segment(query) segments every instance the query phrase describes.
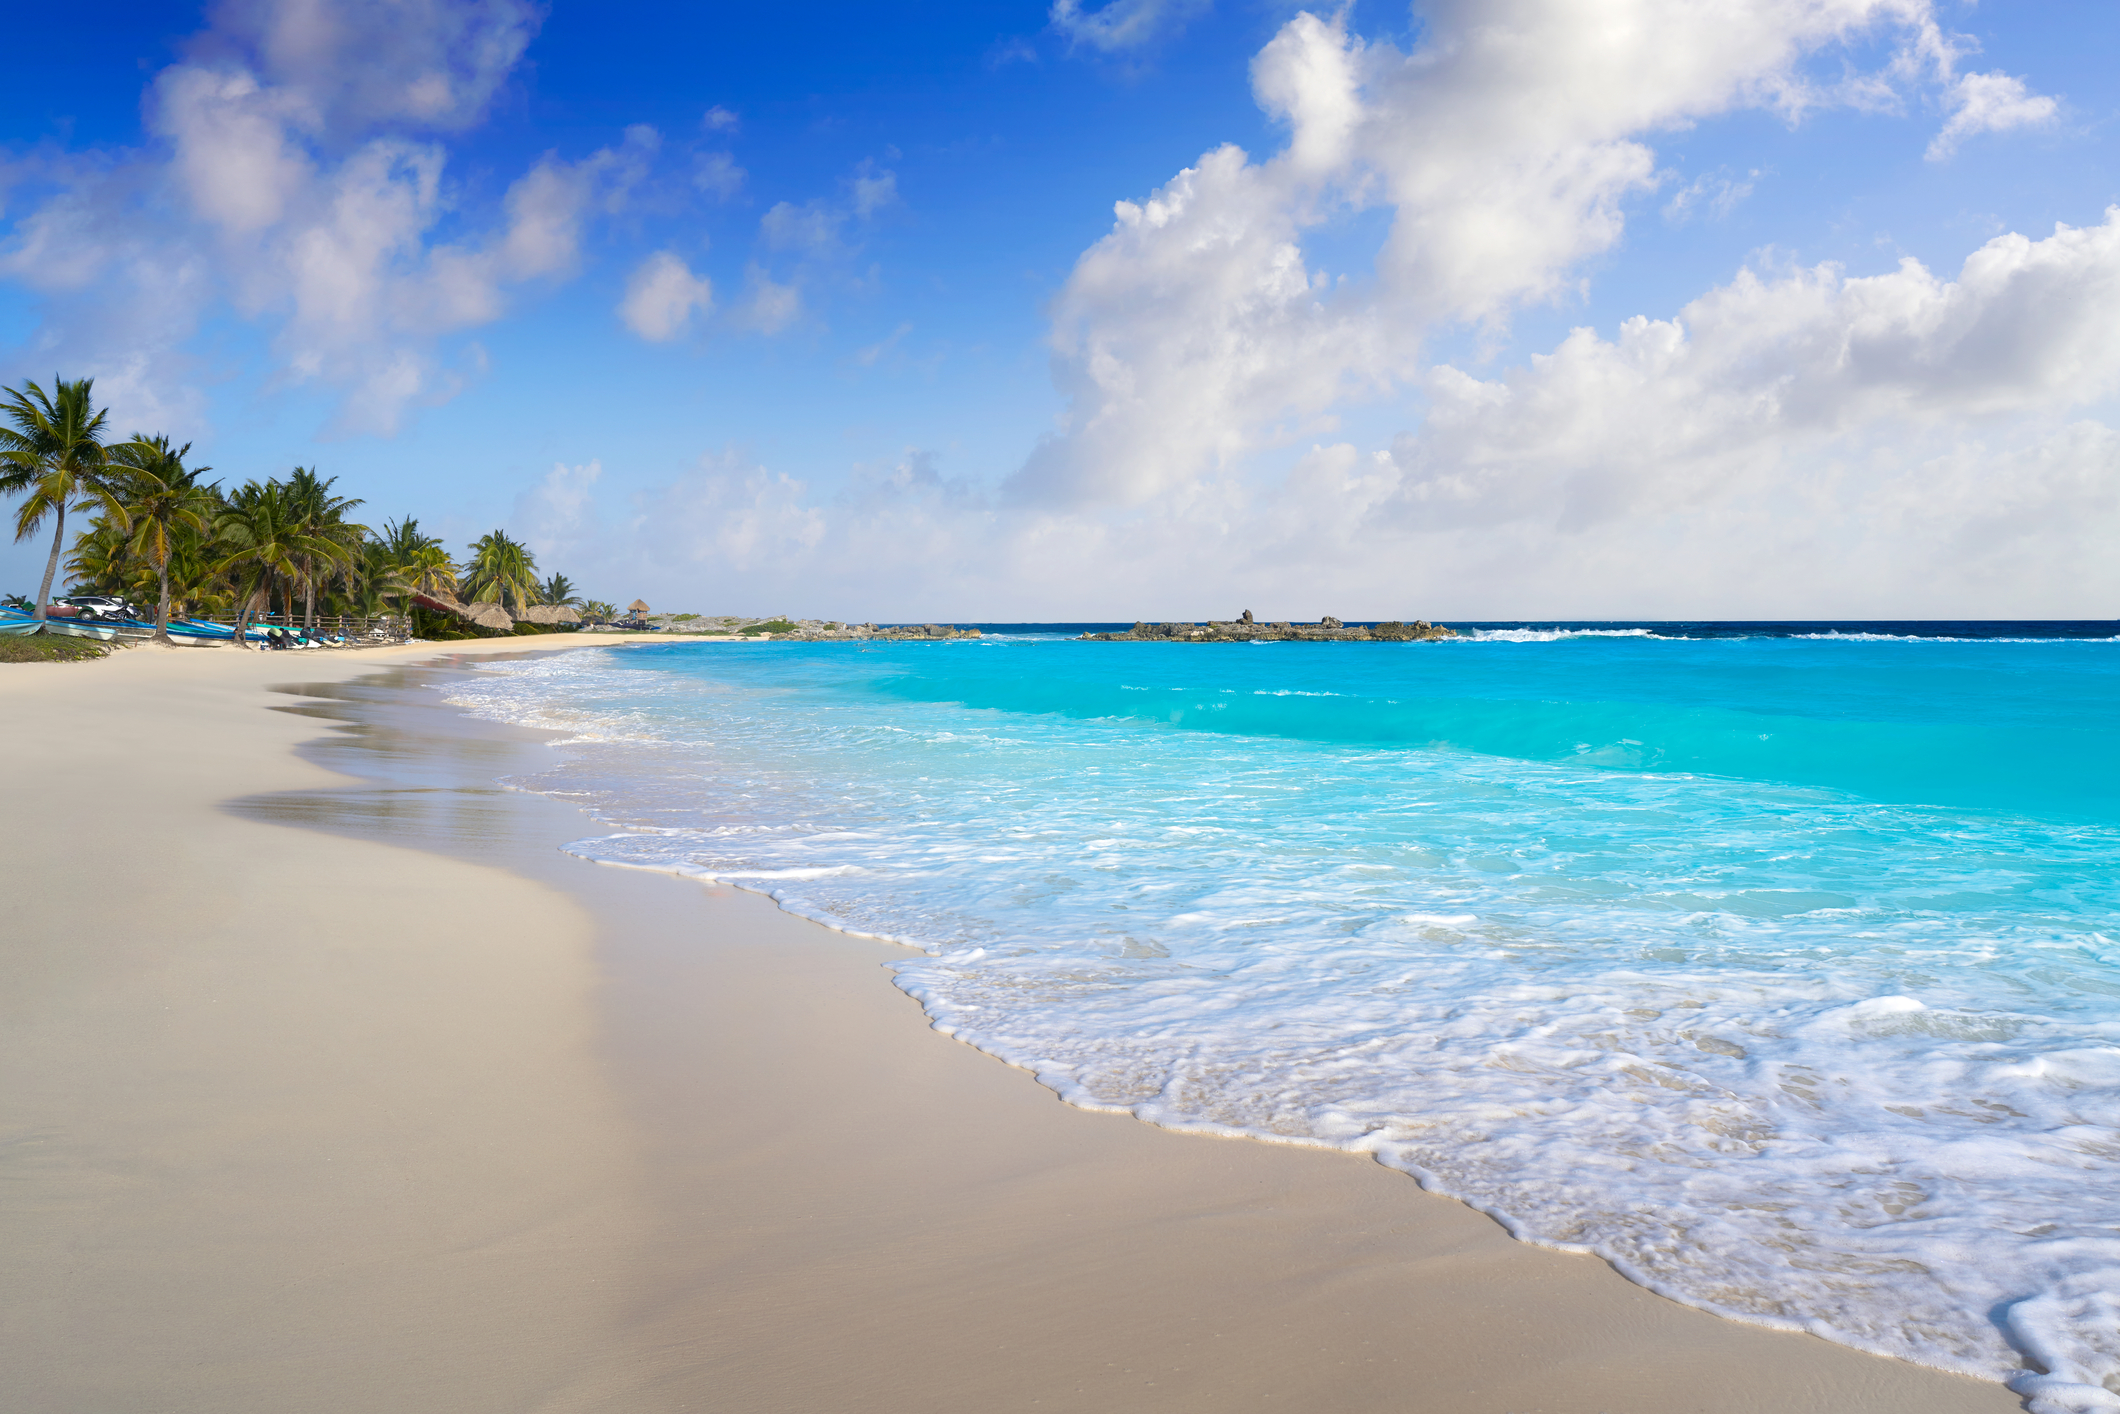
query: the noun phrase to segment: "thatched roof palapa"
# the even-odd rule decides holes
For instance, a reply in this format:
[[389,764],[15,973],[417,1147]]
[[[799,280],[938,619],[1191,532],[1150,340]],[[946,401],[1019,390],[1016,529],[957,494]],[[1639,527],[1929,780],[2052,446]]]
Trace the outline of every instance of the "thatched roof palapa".
[[636,599],[629,607],[629,613],[642,613],[651,612],[650,607],[644,600]]

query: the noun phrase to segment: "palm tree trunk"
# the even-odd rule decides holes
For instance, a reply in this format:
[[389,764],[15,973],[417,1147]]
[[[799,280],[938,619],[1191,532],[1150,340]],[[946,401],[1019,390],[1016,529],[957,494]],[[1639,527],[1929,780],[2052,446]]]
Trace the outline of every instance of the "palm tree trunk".
[[157,622],[153,641],[164,644],[172,644],[168,630],[170,610],[168,559],[166,554],[158,564],[159,596]]
[[63,500],[57,508],[55,533],[46,569],[44,573],[33,617],[39,620],[47,619],[50,593],[62,550],[65,507]]

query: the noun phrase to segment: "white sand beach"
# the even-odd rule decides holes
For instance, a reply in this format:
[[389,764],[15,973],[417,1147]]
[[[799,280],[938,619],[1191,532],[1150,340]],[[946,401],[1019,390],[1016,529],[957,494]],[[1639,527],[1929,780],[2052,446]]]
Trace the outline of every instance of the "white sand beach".
[[373,690],[403,704],[364,740],[394,753],[404,780],[382,795],[297,753],[359,704],[302,716],[279,684],[333,685],[443,657],[439,645],[332,654],[133,650],[96,663],[0,665],[0,711],[9,726],[0,1042],[1,1404],[23,1414],[465,1414],[508,1411],[1417,1411],[1421,1414],[1999,1414],[2020,1404],[2003,1388],[1705,1315],[1641,1291],[1600,1262],[1513,1243],[1494,1222],[1362,1157],[1174,1133],[1065,1106],[1028,1076],[933,1031],[886,971],[898,950],[791,918],[759,896],[587,863],[557,851],[582,818],[547,799],[459,785],[535,739],[455,718],[416,688],[432,669]]

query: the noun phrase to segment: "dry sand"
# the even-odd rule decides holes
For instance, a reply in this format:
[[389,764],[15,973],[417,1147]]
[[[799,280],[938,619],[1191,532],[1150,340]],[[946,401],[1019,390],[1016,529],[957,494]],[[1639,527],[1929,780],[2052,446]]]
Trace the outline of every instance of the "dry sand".
[[[1180,1135],[1064,1106],[1027,1076],[931,1031],[885,970],[898,951],[790,918],[755,896],[579,862],[553,846],[587,830],[570,808],[490,785],[543,751],[529,735],[478,726],[434,705],[419,668],[376,686],[351,681],[433,648],[332,655],[136,650],[99,663],[0,666],[0,718],[8,725],[0,1009],[0,1406],[27,1414],[457,1414],[472,1411],[1343,1411],[1510,1414],[1957,1414],[2018,1408],[2001,1388],[1712,1318],[1644,1293],[1598,1262],[1514,1244],[1490,1221],[1356,1156]],[[313,706],[273,713],[298,701],[269,687],[306,682]]]

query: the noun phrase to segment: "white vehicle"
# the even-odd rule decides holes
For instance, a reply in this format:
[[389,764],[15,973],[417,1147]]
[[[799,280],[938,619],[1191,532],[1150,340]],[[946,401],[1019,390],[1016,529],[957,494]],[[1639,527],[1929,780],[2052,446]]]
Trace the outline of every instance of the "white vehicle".
[[140,615],[134,607],[120,597],[104,595],[82,595],[68,597],[54,602],[73,606],[84,616],[111,619],[139,619]]

